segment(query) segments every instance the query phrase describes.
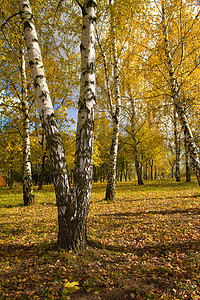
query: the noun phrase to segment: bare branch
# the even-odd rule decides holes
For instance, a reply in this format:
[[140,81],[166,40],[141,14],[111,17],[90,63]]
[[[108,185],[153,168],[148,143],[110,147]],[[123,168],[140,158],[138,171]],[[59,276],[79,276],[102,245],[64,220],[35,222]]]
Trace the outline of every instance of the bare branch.
[[64,0],[60,0],[56,8],[56,9],[53,20],[53,25],[56,17],[56,15],[60,6],[63,1]]
[[8,23],[8,21],[14,17],[15,16],[19,15],[21,13],[19,12],[16,13],[12,15],[3,23],[1,27],[1,31],[2,31],[4,26]]
[[81,3],[77,0],[76,1],[77,3],[82,10],[83,10],[83,7]]

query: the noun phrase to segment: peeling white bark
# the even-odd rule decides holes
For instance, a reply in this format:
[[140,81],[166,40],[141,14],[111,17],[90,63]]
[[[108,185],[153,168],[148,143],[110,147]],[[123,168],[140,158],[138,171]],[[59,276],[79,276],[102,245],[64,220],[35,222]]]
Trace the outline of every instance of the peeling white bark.
[[[23,25],[24,35],[28,52],[29,62],[31,68],[33,80],[35,88],[36,97],[38,104],[40,116],[46,139],[52,165],[56,197],[58,209],[59,235],[62,230],[63,224],[66,223],[65,217],[66,219],[65,211],[71,210],[71,206],[73,206],[70,186],[67,172],[67,168],[62,140],[60,135],[55,117],[51,100],[45,76],[42,58],[32,14],[30,4],[28,0],[18,0],[21,18]],[[65,210],[61,209],[65,206]]]
[[81,194],[86,194],[81,201],[89,202],[91,188],[92,176],[92,162],[93,146],[94,124],[94,108],[96,100],[95,67],[95,35],[96,13],[96,2],[85,0],[82,8],[83,18],[81,48],[81,77],[80,88],[79,107],[77,129],[76,144],[75,167],[75,174],[74,193],[78,199]]
[[86,220],[88,212],[91,191],[92,177],[92,165],[93,143],[95,92],[95,34],[96,12],[96,1],[85,0],[82,8],[83,16],[83,22],[81,48],[81,77],[80,90],[79,109],[77,129],[77,136],[75,160],[75,174],[73,194],[70,187],[65,158],[63,145],[54,114],[51,100],[45,77],[41,54],[31,11],[30,5],[28,0],[18,0],[22,22],[23,21],[24,33],[27,46],[30,65],[34,82],[40,115],[46,138],[53,170],[55,190],[58,208],[58,222],[59,226],[58,241],[59,247],[65,250],[74,249],[79,250],[86,247]]
[[105,199],[113,201],[115,197],[116,172],[117,161],[118,145],[119,131],[119,127],[121,111],[121,100],[119,86],[119,74],[118,63],[116,47],[115,28],[115,22],[113,12],[113,5],[111,0],[109,0],[110,9],[111,21],[111,27],[112,49],[113,62],[114,78],[114,87],[115,105],[115,109],[116,110],[112,109],[112,118],[113,130],[111,146],[110,153],[109,165],[108,176],[108,180]]

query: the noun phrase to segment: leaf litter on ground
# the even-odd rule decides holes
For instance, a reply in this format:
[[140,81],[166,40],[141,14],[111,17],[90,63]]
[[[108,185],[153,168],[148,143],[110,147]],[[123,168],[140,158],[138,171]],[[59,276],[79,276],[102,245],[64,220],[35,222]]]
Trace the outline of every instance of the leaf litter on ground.
[[104,201],[105,184],[94,184],[88,220],[88,248],[80,253],[67,252],[59,252],[56,247],[57,231],[57,211],[53,187],[47,186],[40,192],[36,190],[36,205],[28,207],[22,207],[22,191],[18,188],[13,190],[12,195],[7,188],[1,188],[0,193],[1,220],[0,253],[1,264],[0,268],[1,276],[0,299],[143,299],[200,299],[200,193],[196,181],[190,184],[182,183],[176,183],[171,180],[147,182],[144,187],[138,187],[133,182],[121,183],[117,184],[116,199],[113,203]]

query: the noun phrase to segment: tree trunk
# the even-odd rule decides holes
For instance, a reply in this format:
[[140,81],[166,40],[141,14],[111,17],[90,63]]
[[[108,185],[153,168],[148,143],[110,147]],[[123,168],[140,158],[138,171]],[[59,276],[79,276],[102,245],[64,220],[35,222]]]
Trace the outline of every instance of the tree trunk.
[[97,168],[94,164],[93,166],[93,180],[96,184],[97,180]]
[[125,172],[124,168],[125,170],[124,165],[124,157],[122,157],[121,165],[120,176],[120,182],[124,181],[123,180],[123,174],[125,174]]
[[39,178],[39,183],[38,190],[42,190],[43,185],[44,181],[45,169],[45,163],[47,155],[47,147],[45,151],[43,154],[42,159],[41,172]]
[[185,155],[186,171],[186,182],[191,182],[191,174],[190,167],[189,152],[188,147],[185,135],[184,137],[185,151]]
[[118,64],[116,47],[115,26],[115,22],[114,18],[112,1],[110,0],[109,1],[111,20],[111,28],[112,50],[113,63],[114,75],[114,94],[116,106],[115,108],[115,112],[114,113],[112,109],[112,119],[113,129],[111,146],[110,151],[110,157],[109,164],[108,177],[107,175],[108,180],[107,184],[106,193],[105,199],[108,200],[113,201],[115,198],[116,173],[117,157],[118,148],[119,126],[121,110],[121,100],[119,88],[119,75]]
[[172,165],[171,168],[171,174],[173,180],[174,178],[174,165]]
[[11,190],[13,187],[13,172],[12,161],[11,163],[11,167],[9,171],[8,172],[8,186]]
[[125,182],[127,182],[128,176],[129,167],[127,164],[126,167],[124,171],[124,174]]
[[147,180],[148,180],[148,163],[146,160],[145,166],[144,179]]
[[105,199],[108,200],[113,201],[115,198],[115,193],[116,175],[117,156],[118,148],[118,143],[119,129],[119,125],[118,118],[114,115],[112,119],[113,121],[113,129],[112,140],[111,144],[110,153],[109,168],[107,178],[108,182],[107,183],[106,194]]
[[157,166],[155,166],[154,169],[155,170],[154,175],[154,179],[157,180],[158,179],[158,175]]
[[181,181],[180,178],[180,138],[178,134],[177,123],[176,111],[174,108],[174,135],[175,149],[176,155],[175,170],[175,174],[176,182],[180,182]]
[[85,0],[82,8],[83,20],[81,46],[81,77],[80,90],[79,107],[77,128],[76,141],[75,166],[74,181],[74,194],[77,200],[74,218],[71,223],[71,227],[67,227],[67,238],[68,248],[84,249],[87,243],[86,234],[86,221],[89,209],[90,198],[92,185],[93,157],[94,118],[94,108],[96,99],[95,82],[95,36],[96,14],[96,1]]
[[132,113],[131,118],[131,134],[133,141],[133,145],[135,157],[135,165],[138,181],[138,185],[143,185],[142,172],[142,165],[140,165],[140,161],[138,148],[136,136],[135,129],[135,105],[134,100],[131,95],[131,100],[130,98],[131,104]]
[[10,166],[9,175],[11,175],[7,178],[9,178],[8,183],[9,188],[12,189],[13,187],[13,166],[14,154],[13,150],[14,144],[14,142],[11,142],[12,150],[11,148],[10,157]]
[[26,77],[25,65],[24,48],[22,42],[21,43],[20,55],[21,63],[21,88],[22,86],[21,98],[23,117],[23,194],[24,206],[27,206],[32,204],[35,203],[35,198],[33,193],[32,180],[31,162],[30,157],[31,159],[30,138],[30,130],[29,111],[29,107],[27,99]]
[[166,63],[168,67],[168,70],[170,82],[171,94],[181,125],[183,130],[185,134],[186,142],[187,142],[191,160],[197,179],[199,185],[200,187],[200,164],[197,147],[194,141],[193,135],[189,125],[187,121],[186,115],[183,107],[181,101],[179,90],[179,86],[177,80],[174,73],[174,69],[172,61],[171,54],[169,48],[169,44],[167,32],[167,27],[165,17],[165,11],[164,4],[162,4],[162,24],[164,40],[164,46],[166,59]]
[[83,18],[81,49],[81,75],[79,107],[76,144],[75,165],[74,188],[72,193],[69,180],[63,144],[58,128],[50,96],[45,77],[40,48],[38,42],[32,14],[28,0],[18,0],[21,17],[23,23],[25,38],[27,46],[30,66],[32,72],[41,121],[45,134],[51,162],[52,166],[57,205],[58,207],[58,222],[59,226],[58,239],[58,245],[61,249],[66,250],[72,249],[80,250],[85,248],[87,243],[86,236],[86,220],[88,212],[91,191],[92,177],[93,126],[94,122],[95,86],[95,32],[96,10],[96,5],[95,1],[85,0],[82,8]]
[[149,160],[150,168],[150,177],[152,181],[153,179],[153,164],[154,166],[153,162],[153,158],[150,162]]

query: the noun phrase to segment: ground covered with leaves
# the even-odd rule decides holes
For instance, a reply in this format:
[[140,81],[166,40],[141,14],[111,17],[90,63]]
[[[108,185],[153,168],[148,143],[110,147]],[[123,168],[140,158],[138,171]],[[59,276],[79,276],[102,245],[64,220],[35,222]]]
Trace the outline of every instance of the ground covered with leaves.
[[36,198],[36,205],[29,207],[23,207],[22,192],[19,187],[12,190],[5,188],[0,188],[1,227],[0,244],[0,299],[106,299],[120,300],[133,299],[200,299],[200,189],[195,181],[191,183],[176,183],[172,180],[148,182],[140,188],[134,182],[121,183],[117,185],[116,202],[108,202],[104,201],[105,184],[94,184],[93,189],[90,210],[88,218],[88,248],[80,253],[67,253],[58,251],[56,246],[57,232],[57,211],[53,187],[49,186],[40,191],[35,190]]

